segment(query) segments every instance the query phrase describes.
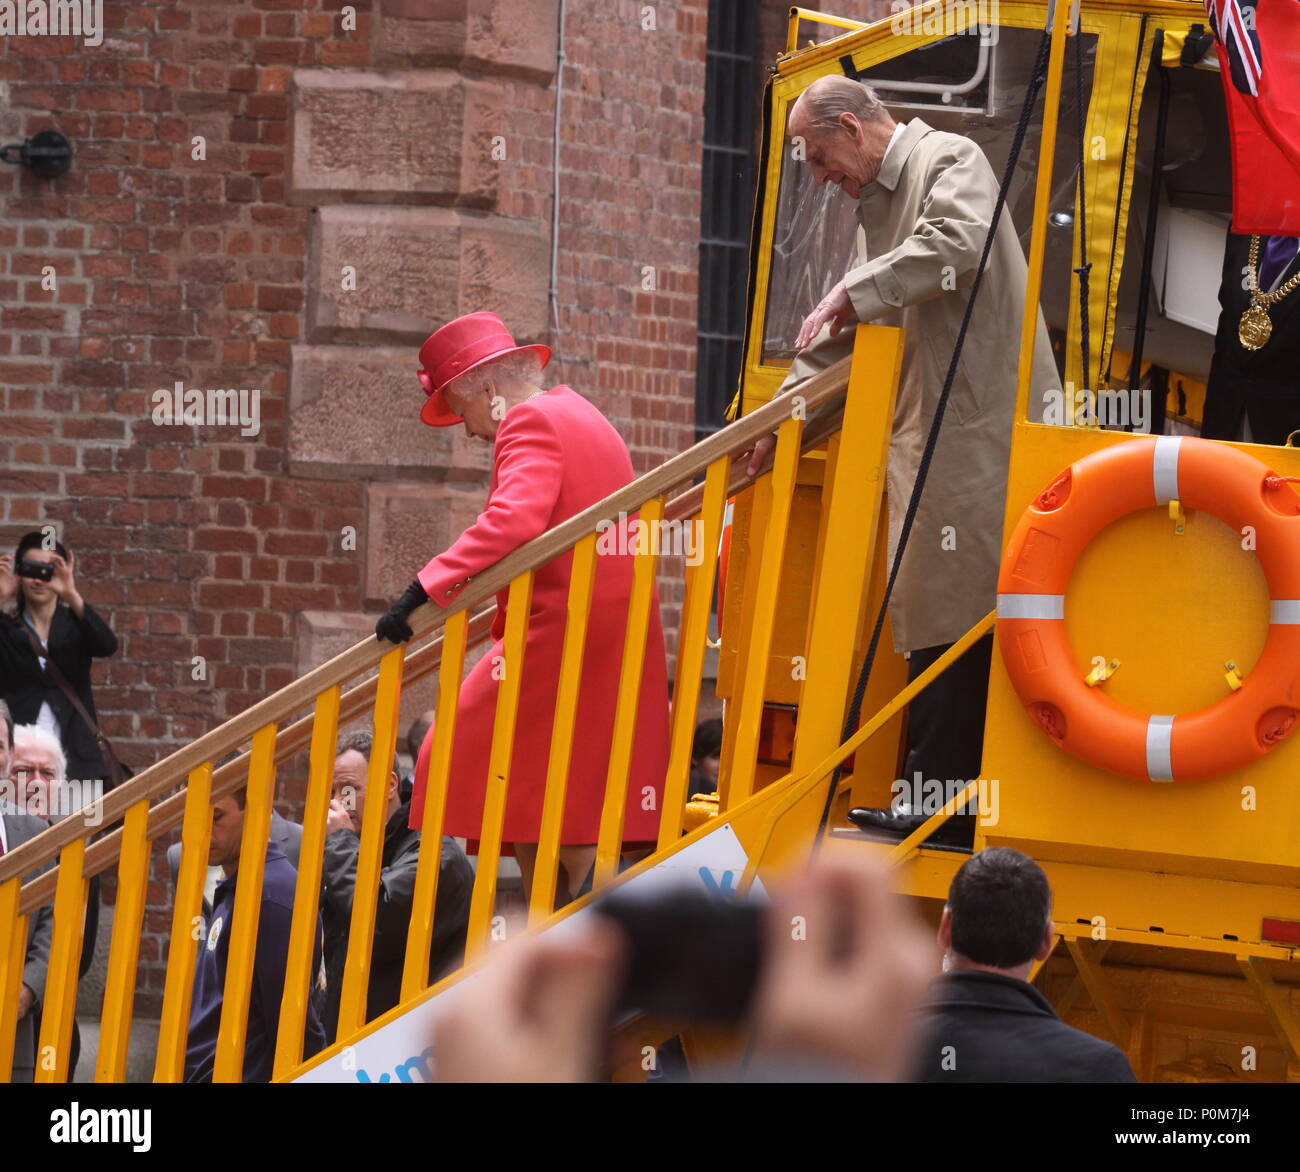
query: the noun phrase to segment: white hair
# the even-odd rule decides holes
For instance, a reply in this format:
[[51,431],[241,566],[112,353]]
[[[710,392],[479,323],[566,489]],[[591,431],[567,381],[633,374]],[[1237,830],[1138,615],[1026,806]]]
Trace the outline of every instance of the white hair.
[[827,130],[838,128],[840,116],[845,113],[853,114],[860,122],[871,122],[887,114],[885,108],[869,85],[844,77],[832,75],[817,80],[800,96],[799,103],[810,129]]
[[54,756],[57,769],[56,782],[61,783],[66,780],[67,768],[66,754],[58,737],[43,724],[27,724],[14,726],[13,734],[15,759],[21,753],[20,744],[29,745],[43,749]]
[[542,366],[536,351],[514,351],[488,361],[472,370],[451,380],[446,387],[448,393],[467,399],[483,392],[489,391],[493,382],[502,379],[520,380],[542,390],[543,386]]

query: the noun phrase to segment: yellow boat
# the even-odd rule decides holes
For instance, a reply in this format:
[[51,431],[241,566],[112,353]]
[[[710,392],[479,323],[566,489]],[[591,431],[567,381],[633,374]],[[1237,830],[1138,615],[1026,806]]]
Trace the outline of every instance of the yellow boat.
[[[373,719],[372,785],[392,758],[401,689],[436,672],[441,682],[424,840],[438,842],[457,693],[467,651],[485,639],[497,590],[525,601],[534,570],[567,548],[575,552],[566,663],[579,664],[601,523],[638,510],[643,521],[693,521],[708,557],[684,568],[668,769],[658,846],[648,858],[620,874],[621,802],[605,802],[595,876],[596,894],[661,868],[704,868],[720,886],[742,889],[803,862],[813,842],[832,777],[839,775],[826,849],[877,855],[896,867],[900,888],[935,922],[961,853],[921,845],[958,804],[949,794],[926,825],[897,845],[872,842],[844,820],[851,806],[888,806],[901,759],[906,702],[996,622],[992,612],[913,685],[885,637],[853,736],[842,730],[885,578],[884,477],[902,336],[888,327],[859,326],[852,358],[809,381],[800,418],[772,399],[788,368],[795,326],[850,249],[853,223],[790,162],[782,131],[791,102],[818,77],[850,70],[876,87],[894,112],[973,137],[1001,172],[1043,31],[1051,30],[1046,82],[1006,204],[1028,255],[1029,280],[1003,540],[1038,493],[1073,463],[1132,438],[1127,431],[1092,425],[1088,408],[1153,406],[1146,424],[1189,432],[1198,424],[1208,368],[1230,172],[1217,66],[1196,49],[1205,9],[1189,0],[1085,1],[1076,7],[1012,0],[988,7],[970,0],[913,7],[871,24],[794,8],[786,51],[772,68],[751,260],[747,335],[736,422],[498,563],[445,611],[417,611],[410,645],[357,644],[0,860],[0,1078],[10,1074],[27,917],[52,902],[54,927],[36,1081],[65,1080],[88,877],[115,870],[119,884],[95,1078],[120,1082],[125,1069],[152,840],[180,826],[183,838],[154,1080],[178,1081],[182,1072],[212,800],[247,783],[244,858],[264,857],[277,764],[310,751],[298,890],[275,1069],[279,1081],[419,1081],[432,1077],[425,1032],[442,999],[486,953],[496,930],[497,861],[518,692],[503,689],[493,741],[494,764],[470,919],[469,967],[426,989],[419,958],[427,955],[439,852],[422,855],[401,1005],[367,1022],[364,998],[384,819],[378,801],[367,806],[337,1045],[304,1062],[302,1046],[334,744],[340,721]],[[974,846],[1010,845],[1040,860],[1053,886],[1058,947],[1031,977],[1065,1020],[1122,1047],[1141,1081],[1288,1081],[1300,1079],[1300,784],[1300,747],[1291,740],[1229,775],[1169,786],[1115,776],[1062,751],[1028,715],[995,650],[979,789],[991,792]],[[1108,527],[1084,552],[1070,580],[1066,629],[1079,675],[1137,712],[1189,712],[1217,702],[1251,672],[1269,629],[1269,594],[1259,566],[1225,525],[1196,509],[1138,511]],[[718,795],[686,800],[727,502],[734,501],[717,676],[726,714]],[[550,778],[530,923],[541,928],[575,913],[589,898],[552,913],[565,763],[575,747],[576,678],[566,672],[556,698]],[[260,867],[241,867],[215,1078],[238,1081],[248,1008]],[[1052,424],[1026,418],[1034,312],[1040,303],[1063,369],[1067,403],[1086,408]],[[626,655],[608,793],[624,793],[641,651]],[[640,1045],[657,1045],[677,1027],[640,1019],[625,1028],[630,1057],[619,1078],[645,1077]],[[660,556],[639,551],[629,629],[644,631]],[[732,458],[777,429],[773,461],[754,479]],[[1239,444],[1282,476],[1300,476],[1300,452]],[[687,1032],[686,1059],[717,1059],[736,1039]],[[527,604],[510,606],[506,656],[521,654]],[[1145,377],[1168,397],[1101,399]],[[251,739],[252,753],[223,766],[213,764]],[[1091,272],[1086,306],[1080,303],[1077,268]]]

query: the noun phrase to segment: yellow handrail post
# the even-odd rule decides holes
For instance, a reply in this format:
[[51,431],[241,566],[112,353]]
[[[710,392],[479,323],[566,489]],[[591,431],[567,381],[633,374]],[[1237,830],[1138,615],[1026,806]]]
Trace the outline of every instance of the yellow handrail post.
[[513,753],[532,592],[533,573],[527,572],[512,580],[507,601],[507,617],[499,682],[483,809],[476,877],[472,893],[466,945],[466,962],[478,957],[487,946],[496,897],[497,874]]
[[86,842],[85,838],[74,840],[60,852],[60,870],[54,905],[54,920],[34,1078],[35,1082],[65,1082],[69,1076],[69,1062],[78,983],[78,971],[84,935],[88,883],[82,874]]
[[686,568],[685,594],[679,632],[676,675],[672,706],[669,761],[666,772],[657,849],[661,850],[681,836],[684,805],[688,789],[694,733],[702,682],[708,625],[715,580],[724,512],[729,461],[720,458],[707,469],[699,520],[698,546],[702,555],[698,564]]
[[309,780],[304,805],[304,816],[284,983],[278,1026],[272,1078],[281,1079],[302,1061],[304,1034],[311,989],[316,977],[313,965],[319,924],[319,905],[326,826],[331,795],[341,693],[338,685],[324,691],[316,700],[309,764]]
[[28,919],[17,912],[22,879],[16,875],[0,885],[0,1083],[8,1083],[12,1077],[12,1065],[17,1028],[17,1009],[26,954]]
[[444,644],[439,676],[439,688],[425,790],[421,830],[421,840],[401,988],[401,998],[404,1002],[426,988],[441,862],[441,844],[459,696],[468,639],[468,612],[462,611],[448,617],[444,629]]
[[269,723],[253,735],[245,797],[243,827],[231,923],[225,926],[228,937],[226,977],[213,1066],[213,1082],[242,1082],[245,1045],[266,859],[275,781],[275,746],[277,726]]
[[[629,780],[638,714],[651,606],[656,604],[654,581],[658,560],[657,539],[651,538],[645,551],[639,549],[634,558],[633,574],[610,753],[599,831],[593,888],[600,888],[615,876],[621,852]],[[640,533],[658,534],[664,510],[664,497],[646,501],[639,513]]]
[[765,687],[788,529],[800,451],[800,437],[804,420],[794,415],[781,424],[770,479],[771,503],[758,556],[761,560],[754,591],[753,622],[746,632],[742,664],[736,670],[739,698],[727,716],[734,729],[731,768],[723,799],[727,810],[748,798],[753,788]]
[[366,795],[363,811],[346,960],[340,995],[337,1037],[344,1038],[362,1027],[365,1019],[385,828],[388,819],[386,795],[394,758],[404,652],[400,645],[386,654],[381,662],[379,684],[374,712],[372,746],[367,772]]
[[117,871],[118,883],[108,966],[102,1002],[100,1033],[95,1077],[97,1082],[122,1082],[125,1076],[133,1009],[140,940],[147,892],[152,845],[148,837],[149,802],[143,799],[129,808],[124,821],[121,854]]
[[212,819],[211,800],[212,764],[207,762],[190,772],[186,791],[181,855],[175,893],[154,1077],[154,1082],[180,1082],[183,1077],[195,962],[202,921],[201,915]]
[[594,587],[597,535],[593,534],[579,542],[574,548],[567,605],[566,623],[549,754],[547,776],[529,909],[529,923],[533,924],[551,915],[554,909],[560,842],[578,702],[582,680],[587,627]]
[[1082,0],[1056,0],[1054,8],[1049,7],[1048,16],[1055,14],[1056,20],[1051,32],[1048,68],[1043,100],[1043,113],[1037,154],[1037,170],[1029,255],[1027,261],[1028,276],[1021,327],[1015,418],[1020,421],[1026,417],[1033,366],[1047,236],[1047,217],[1050,210],[1052,176],[1059,111],[1067,28],[1082,5]]
[[828,498],[824,538],[812,608],[805,676],[802,689],[790,772],[802,774],[840,741],[850,693],[856,628],[871,580],[872,558],[883,508],[886,470],[902,354],[903,331],[881,326],[858,325],[847,397],[836,457],[822,490]]

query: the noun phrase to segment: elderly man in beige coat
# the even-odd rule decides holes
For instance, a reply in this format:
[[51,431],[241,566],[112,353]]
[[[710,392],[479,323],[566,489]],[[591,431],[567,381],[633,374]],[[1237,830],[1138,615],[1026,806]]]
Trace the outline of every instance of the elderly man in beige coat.
[[[800,349],[781,394],[850,353],[858,321],[903,327],[906,337],[888,466],[890,557],[893,553],[992,218],[999,184],[980,147],[964,136],[938,131],[918,119],[896,124],[866,85],[833,75],[814,82],[793,105],[787,134],[800,139],[817,183],[833,182],[859,204],[858,262],[804,321],[795,343]],[[1027,266],[1009,214],[1003,211],[968,330],[935,452],[892,598],[890,616],[896,650],[909,656],[909,676],[913,679],[995,605]],[[909,750],[903,780],[915,790],[923,780],[968,780],[979,775],[991,641],[981,640],[910,705]],[[1061,385],[1040,315],[1031,386],[1030,417],[1040,418],[1046,394]],[[922,815],[908,811],[907,786],[893,811],[853,811],[855,823],[902,836],[919,825]],[[949,823],[943,836],[964,846],[973,831],[973,815]],[[763,440],[749,463],[755,469],[772,441]]]

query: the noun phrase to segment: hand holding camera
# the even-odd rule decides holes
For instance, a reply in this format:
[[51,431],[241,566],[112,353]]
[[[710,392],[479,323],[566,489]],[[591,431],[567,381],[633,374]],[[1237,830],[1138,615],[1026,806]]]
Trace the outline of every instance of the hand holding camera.
[[18,583],[17,576],[14,571],[12,554],[2,554],[0,558],[0,606],[6,606],[16,598],[18,590]]

